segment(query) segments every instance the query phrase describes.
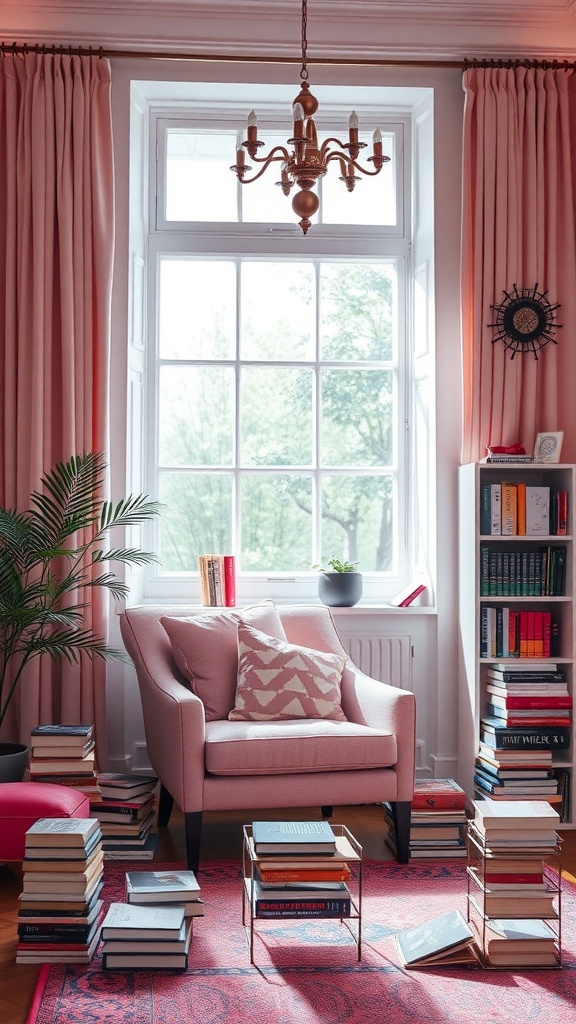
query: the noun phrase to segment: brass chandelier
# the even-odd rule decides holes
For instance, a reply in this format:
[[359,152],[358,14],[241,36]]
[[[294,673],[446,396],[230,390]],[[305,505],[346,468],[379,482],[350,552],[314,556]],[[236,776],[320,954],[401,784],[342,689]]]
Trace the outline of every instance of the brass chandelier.
[[[300,189],[292,198],[292,209],[300,219],[298,223],[305,235],[311,225],[310,217],[318,211],[320,203],[318,195],[312,190],[318,179],[326,175],[330,162],[339,161],[340,180],[344,182],[348,191],[352,192],[359,178],[354,171],[370,177],[379,174],[384,163],[391,158],[382,154],[382,135],[377,127],[373,134],[373,154],[367,160],[374,165],[372,170],[359,164],[358,156],[367,143],[358,141],[358,119],[354,110],[350,115],[348,129],[349,136],[347,144],[332,136],[318,145],[316,125],[313,116],[318,108],[318,102],[309,89],[307,64],[307,0],[302,0],[301,69],[300,74],[301,88],[293,103],[293,137],[287,140],[288,148],[276,145],[266,156],[258,157],[258,149],[265,144],[258,140],[257,118],[253,109],[248,116],[247,135],[236,155],[236,164],[229,168],[235,172],[241,184],[249,184],[259,179],[271,164],[281,162],[281,180],[276,183],[287,197],[295,184]],[[252,178],[245,177],[253,168],[245,162],[245,149],[253,162],[263,165]]]

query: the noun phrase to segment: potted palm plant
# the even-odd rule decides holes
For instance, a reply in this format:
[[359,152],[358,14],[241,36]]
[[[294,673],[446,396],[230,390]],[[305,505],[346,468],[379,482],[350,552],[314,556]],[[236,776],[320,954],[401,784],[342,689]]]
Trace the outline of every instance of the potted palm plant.
[[[42,477],[42,490],[32,492],[30,500],[31,508],[23,512],[0,507],[0,727],[21,681],[24,669],[32,660],[46,654],[54,661],[77,662],[81,656],[128,659],[125,654],[110,647],[85,624],[85,592],[91,588],[104,588],[117,600],[127,596],[128,588],[110,567],[110,563],[129,565],[147,564],[155,560],[154,555],[136,548],[108,548],[108,532],[116,527],[127,528],[148,521],[160,512],[160,505],[144,495],[132,495],[114,504],[101,498],[107,464],[102,453],[74,455],[67,463],[59,463]],[[19,778],[26,766],[28,751],[22,744],[0,744],[0,762],[23,761]]]
[[362,574],[357,571],[358,562],[347,562],[332,556],[324,564],[311,566],[319,572],[318,592],[321,601],[326,605],[332,607],[352,607],[361,599],[363,586]]

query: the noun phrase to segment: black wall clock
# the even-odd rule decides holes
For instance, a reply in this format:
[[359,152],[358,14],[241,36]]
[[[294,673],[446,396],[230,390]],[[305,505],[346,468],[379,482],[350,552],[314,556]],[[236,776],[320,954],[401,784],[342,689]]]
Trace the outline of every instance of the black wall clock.
[[502,341],[507,349],[511,351],[511,359],[518,352],[532,352],[537,360],[539,350],[551,341],[556,344],[554,333],[562,325],[556,323],[556,312],[561,303],[551,304],[547,298],[547,292],[539,292],[537,283],[533,288],[518,289],[515,283],[511,292],[504,291],[505,299],[501,304],[492,306],[496,313],[496,321],[487,325],[496,329],[492,342]]

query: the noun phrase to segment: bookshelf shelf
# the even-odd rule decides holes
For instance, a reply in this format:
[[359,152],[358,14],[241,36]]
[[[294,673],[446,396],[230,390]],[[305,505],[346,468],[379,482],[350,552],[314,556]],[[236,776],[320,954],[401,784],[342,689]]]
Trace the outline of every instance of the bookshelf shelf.
[[[261,916],[254,910],[256,899],[256,880],[258,868],[270,862],[271,857],[259,856],[255,852],[251,825],[244,825],[243,831],[242,922],[248,943],[251,965],[255,964],[254,953],[255,923],[263,920],[282,922],[301,919],[300,915],[296,913],[292,915],[285,914],[277,917]],[[351,874],[347,883],[350,895],[350,916],[320,917],[327,923],[339,924],[346,927],[354,940],[357,961],[361,961],[362,949],[362,847],[344,825],[335,824],[331,826],[335,836],[345,838],[351,850],[350,855],[340,858],[337,863],[349,867]],[[284,855],[284,859],[289,860],[292,869],[297,872],[302,862],[309,863],[309,857],[294,855]]]
[[[573,527],[576,469],[572,464],[532,463],[472,463],[459,468],[459,780],[470,796],[506,799],[504,780],[511,784],[501,765],[491,766],[499,778],[486,780],[499,786],[498,792],[480,789],[477,757],[487,737],[483,718],[501,718],[495,736],[494,747],[530,751],[538,749],[527,737],[527,729],[544,729],[546,715],[527,714],[526,705],[515,704],[524,711],[514,717],[507,691],[498,711],[487,685],[507,687],[494,678],[495,665],[506,671],[558,670],[571,698],[574,692],[576,575]],[[573,711],[565,724],[557,714],[551,726],[570,730],[563,734],[564,747],[549,739],[552,761],[545,766],[558,774],[558,792],[533,793],[532,799],[549,799],[561,817],[561,828],[576,825],[575,788],[572,778],[575,740]],[[521,512],[529,501],[538,501],[538,491],[547,505],[547,520],[542,519],[530,530],[530,514]],[[533,719],[525,725],[526,735],[515,749],[510,730],[524,728],[524,717]],[[526,783],[527,794],[519,794],[517,782],[511,799],[532,795],[531,783]],[[539,705],[552,715],[555,704]]]

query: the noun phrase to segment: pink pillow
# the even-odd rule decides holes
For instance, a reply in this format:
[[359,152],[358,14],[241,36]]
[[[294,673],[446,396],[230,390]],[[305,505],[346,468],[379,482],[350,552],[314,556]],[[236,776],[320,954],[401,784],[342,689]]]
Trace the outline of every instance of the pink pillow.
[[248,624],[240,623],[238,627],[238,679],[235,705],[228,715],[230,720],[253,720],[258,721],[308,719],[328,719],[347,721],[340,705],[340,684],[347,658],[335,654],[318,652],[309,648],[297,646],[270,636]]
[[248,621],[280,641],[286,638],[280,617],[273,601],[266,600],[257,605],[232,611],[183,618],[163,616],[160,620],[170,639],[173,655],[179,670],[190,683],[192,691],[198,696],[204,705],[206,721],[226,719],[234,704],[238,666],[238,652],[237,631],[239,622]]

